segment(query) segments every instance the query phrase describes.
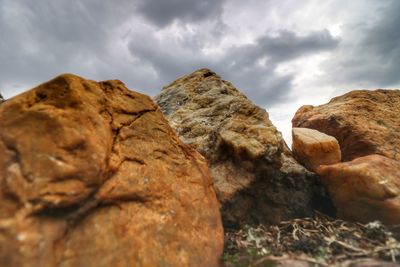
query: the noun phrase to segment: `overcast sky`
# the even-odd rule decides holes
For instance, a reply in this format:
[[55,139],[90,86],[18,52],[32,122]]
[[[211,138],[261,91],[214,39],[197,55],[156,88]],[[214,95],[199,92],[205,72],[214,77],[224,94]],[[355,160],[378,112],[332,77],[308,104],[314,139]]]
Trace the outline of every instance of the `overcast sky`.
[[181,76],[203,67],[208,67],[230,81],[257,104],[267,109],[275,125],[283,132],[286,139],[290,136],[290,120],[301,105],[325,103],[333,97],[354,89],[400,88],[400,0],[394,0],[226,0],[103,0],[0,0],[0,92],[7,98],[48,80],[61,73],[72,73],[95,80],[120,79],[131,89],[153,96],[164,86]]

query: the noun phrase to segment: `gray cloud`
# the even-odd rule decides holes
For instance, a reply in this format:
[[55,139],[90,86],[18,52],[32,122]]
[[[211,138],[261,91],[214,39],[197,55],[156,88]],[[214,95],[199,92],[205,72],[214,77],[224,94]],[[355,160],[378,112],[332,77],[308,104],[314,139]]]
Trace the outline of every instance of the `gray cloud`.
[[[164,86],[178,77],[202,67],[209,67],[234,84],[258,104],[270,107],[275,104],[289,101],[296,87],[295,81],[299,74],[299,69],[282,72],[278,71],[279,67],[291,61],[316,55],[322,52],[330,52],[329,62],[322,66],[326,73],[326,77],[316,79],[314,84],[323,83],[336,86],[348,86],[355,83],[362,83],[379,87],[394,85],[400,83],[400,76],[396,63],[400,62],[400,33],[397,29],[400,24],[400,1],[387,1],[382,5],[372,1],[360,1],[365,6],[365,10],[374,10],[377,20],[360,20],[344,25],[340,39],[332,36],[325,26],[311,27],[303,19],[303,27],[296,27],[301,8],[312,7],[318,9],[313,0],[292,6],[291,1],[270,1],[252,0],[249,5],[238,1],[152,0],[119,0],[113,1],[79,0],[72,1],[52,0],[31,1],[27,0],[0,0],[0,90],[6,97],[16,93],[13,85],[20,84],[31,86],[47,80],[61,73],[70,72],[93,79],[100,80],[118,78],[131,88],[153,96]],[[342,19],[353,17],[353,13],[344,8],[334,13]],[[223,47],[219,52],[207,52],[208,48]],[[252,13],[258,14],[256,24]],[[235,39],[237,32],[243,35]],[[260,17],[266,20],[258,23]],[[294,19],[290,24],[285,22]],[[328,16],[329,12],[320,16]],[[335,5],[342,1],[336,0]]]
[[193,70],[203,67],[209,67],[244,91],[260,105],[272,105],[278,101],[284,100],[292,89],[292,82],[295,74],[281,75],[276,73],[276,69],[280,64],[309,54],[332,50],[336,47],[339,41],[331,36],[329,32],[325,30],[308,34],[309,35],[301,36],[286,30],[272,36],[267,33],[252,44],[229,47],[223,55],[218,57],[204,55],[197,46],[201,48],[204,44],[200,42],[195,47],[190,43],[171,40],[162,42],[151,36],[147,35],[140,36],[141,42],[131,41],[129,45],[131,53],[140,59],[142,63],[150,65],[159,74],[159,78],[154,84],[154,88],[160,88],[165,85],[165,81],[170,81]]
[[27,0],[14,1],[10,0],[0,0],[0,50],[0,61],[2,65],[0,73],[0,90],[9,95],[12,89],[3,87],[19,83],[33,85],[51,78],[56,75],[65,72],[71,72],[93,78],[97,77],[102,65],[107,63],[109,59],[109,45],[112,40],[111,35],[114,29],[130,16],[134,8],[129,1],[118,0],[112,3],[108,1],[74,1],[74,4],[64,1],[57,0],[32,2]]
[[162,27],[169,24],[175,20],[195,22],[207,19],[219,17],[222,11],[223,0],[170,0],[166,1],[154,0],[140,0],[138,6],[139,13],[146,17],[150,21],[160,27]]
[[340,86],[347,86],[347,90],[360,87],[367,88],[400,86],[400,71],[398,67],[400,60],[400,33],[399,29],[400,25],[400,1],[393,1],[385,1],[383,6],[376,10],[376,21],[367,24],[367,22],[350,25],[346,28],[345,36],[349,37],[353,35],[359,35],[358,39],[354,38],[345,40],[334,58],[328,63],[324,67],[328,74],[325,81]]

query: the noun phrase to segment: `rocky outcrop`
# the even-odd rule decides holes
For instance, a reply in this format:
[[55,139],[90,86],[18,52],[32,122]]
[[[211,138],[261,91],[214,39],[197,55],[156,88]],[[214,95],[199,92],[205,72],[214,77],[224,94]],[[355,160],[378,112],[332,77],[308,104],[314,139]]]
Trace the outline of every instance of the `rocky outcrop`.
[[302,127],[315,129],[324,133],[335,137],[339,142],[341,148],[343,161],[348,161],[363,156],[373,154],[379,154],[393,159],[400,160],[400,118],[398,115],[400,112],[400,90],[378,90],[374,91],[362,90],[351,92],[333,99],[327,104],[315,107],[311,106],[304,106],[299,109],[292,121],[294,127]]
[[0,93],[0,104],[4,102],[5,101],[2,95]]
[[378,220],[386,224],[400,224],[400,175],[398,170],[400,169],[400,162],[380,155],[368,155],[370,156],[361,157],[349,162],[340,163],[331,165],[324,165],[319,167],[317,172],[328,189],[338,212],[338,216],[344,219],[361,222],[369,222]]
[[58,77],[23,94],[8,100],[0,106],[0,266],[217,266],[223,247],[223,233],[218,204],[206,163],[200,154],[179,140],[157,107],[148,96],[130,91],[119,81],[94,82],[69,74]]
[[207,159],[215,185],[218,197],[222,205],[222,214],[225,225],[247,223],[275,223],[286,219],[312,215],[312,201],[316,188],[316,177],[296,162],[289,151],[280,134],[270,121],[266,111],[256,106],[230,83],[223,80],[213,72],[207,69],[201,69],[191,74],[180,78],[164,88],[155,98],[159,106],[183,141],[195,148]]
[[315,172],[320,165],[326,165],[338,163],[341,161],[341,154],[339,145],[337,140],[333,137],[320,132],[316,130],[305,128],[293,128],[292,131],[293,142],[292,143],[292,150],[294,155],[297,160],[301,163],[309,170]]

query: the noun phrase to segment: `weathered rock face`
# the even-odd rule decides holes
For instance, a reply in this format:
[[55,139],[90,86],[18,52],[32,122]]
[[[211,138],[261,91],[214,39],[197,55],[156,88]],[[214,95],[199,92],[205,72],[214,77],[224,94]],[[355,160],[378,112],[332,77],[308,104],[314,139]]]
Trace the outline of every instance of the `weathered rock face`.
[[176,131],[184,142],[197,149],[208,161],[218,197],[222,205],[222,215],[225,224],[258,223],[275,223],[285,219],[310,215],[312,211],[312,199],[314,194],[316,177],[301,166],[294,160],[280,134],[272,124],[269,119],[266,111],[256,106],[228,82],[223,80],[213,72],[207,69],[201,69],[189,75],[182,77],[163,89],[155,99],[169,120],[171,125]]
[[373,154],[380,154],[393,159],[400,160],[400,115],[400,90],[378,90],[374,91],[360,90],[358,91],[353,91],[342,96],[334,98],[327,104],[315,107],[311,106],[304,106],[299,109],[292,121],[294,127],[302,127],[315,129],[324,133],[335,137],[339,142],[341,148],[343,161],[348,161],[363,156]]
[[400,224],[400,176],[399,172],[400,166],[400,162],[380,155],[368,155],[370,156],[361,157],[349,162],[340,163],[332,165],[323,165],[318,168],[318,173],[329,191],[338,212],[338,216],[344,219],[362,222],[367,222],[379,220],[386,224]]
[[316,130],[305,128],[292,128],[292,135],[293,139],[292,148],[293,153],[296,159],[301,163],[309,170],[315,172],[319,165],[326,165],[338,163],[341,161],[341,154],[339,145],[337,140],[333,137],[320,132]]
[[8,100],[0,106],[0,266],[217,266],[223,247],[223,233],[218,204],[206,163],[200,154],[179,140],[158,108],[149,97],[130,91],[120,81],[93,82],[71,75],[63,75],[28,92]]

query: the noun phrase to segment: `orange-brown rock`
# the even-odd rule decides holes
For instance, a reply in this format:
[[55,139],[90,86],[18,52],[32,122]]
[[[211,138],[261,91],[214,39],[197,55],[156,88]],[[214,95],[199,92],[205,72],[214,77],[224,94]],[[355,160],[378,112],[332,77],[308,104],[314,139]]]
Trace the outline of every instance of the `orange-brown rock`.
[[378,90],[374,91],[362,90],[357,90],[335,98],[328,103],[317,107],[309,106],[304,106],[299,109],[292,121],[294,127],[302,127],[315,129],[324,133],[335,137],[339,142],[341,149],[343,161],[348,161],[363,156],[373,154],[380,154],[393,159],[400,160],[400,115],[400,90]]
[[313,210],[313,199],[320,187],[316,186],[316,176],[295,161],[280,134],[269,119],[268,114],[265,110],[255,105],[229,82],[223,80],[213,72],[207,69],[201,69],[193,73],[178,79],[163,89],[155,99],[170,122],[183,141],[197,149],[208,161],[218,197],[222,205],[222,214],[225,225],[248,223],[276,223],[282,220],[311,215]]
[[0,106],[0,266],[164,266],[217,266],[223,247],[223,233],[218,204],[206,163],[200,154],[179,140],[158,108],[149,97],[129,90],[119,81],[94,82],[66,73],[23,94],[8,100]]
[[339,145],[337,140],[333,137],[320,132],[316,130],[305,128],[293,128],[292,131],[293,142],[292,143],[292,150],[294,155],[297,160],[301,163],[309,170],[315,172],[319,165],[326,165],[333,164],[337,163],[341,161],[341,154]]
[[399,172],[400,166],[400,162],[380,155],[370,155],[358,158],[352,161],[330,165],[323,165],[318,168],[318,173],[329,191],[338,212],[338,216],[344,219],[361,222],[368,222],[378,220],[386,224],[400,224],[400,176]]

